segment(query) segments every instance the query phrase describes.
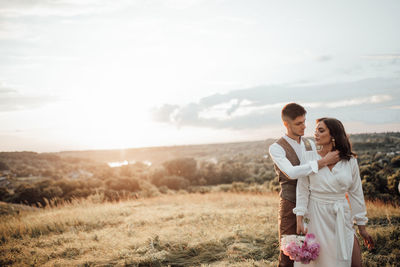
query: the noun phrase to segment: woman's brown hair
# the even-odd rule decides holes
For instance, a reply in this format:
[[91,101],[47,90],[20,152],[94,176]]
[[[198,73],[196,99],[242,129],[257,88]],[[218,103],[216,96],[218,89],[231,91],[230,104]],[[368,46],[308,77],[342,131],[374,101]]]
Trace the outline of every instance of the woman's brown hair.
[[338,120],[334,118],[321,118],[316,120],[317,124],[318,123],[323,121],[329,130],[330,134],[334,139],[334,143],[333,150],[337,150],[339,151],[339,155],[341,159],[349,160],[352,156],[356,156],[356,155],[352,150],[351,144],[349,139],[345,131],[343,124]]

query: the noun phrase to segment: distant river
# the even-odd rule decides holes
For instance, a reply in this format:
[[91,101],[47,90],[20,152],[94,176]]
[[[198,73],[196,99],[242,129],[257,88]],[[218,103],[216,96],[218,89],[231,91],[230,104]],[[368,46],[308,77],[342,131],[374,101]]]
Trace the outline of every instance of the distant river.
[[[138,162],[139,161],[131,161],[123,160],[125,161],[115,162],[108,162],[108,164],[111,168],[124,166],[125,165],[134,164]],[[153,164],[149,161],[144,161],[140,162],[148,166],[150,166]]]

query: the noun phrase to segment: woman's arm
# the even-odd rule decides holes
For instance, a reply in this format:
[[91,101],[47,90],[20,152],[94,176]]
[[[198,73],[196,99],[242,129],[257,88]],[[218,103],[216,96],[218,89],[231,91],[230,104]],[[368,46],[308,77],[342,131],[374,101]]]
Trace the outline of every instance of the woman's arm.
[[299,234],[305,234],[303,235],[307,234],[308,229],[304,227],[304,216],[302,215],[297,215],[296,218],[296,233]]
[[365,225],[358,225],[359,234],[360,234],[364,241],[365,246],[369,249],[375,248],[374,247],[374,243],[372,238],[367,231]]
[[368,249],[372,249],[374,247],[374,243],[372,238],[367,231],[365,226],[368,220],[366,216],[366,208],[362,189],[361,178],[359,173],[359,169],[357,161],[355,158],[351,158],[350,161],[352,172],[352,184],[348,192],[351,209],[351,214],[354,221],[358,226],[359,233],[363,239],[365,245]]
[[296,206],[294,210],[293,208],[293,211],[296,215],[297,231],[296,229],[297,234],[306,234],[307,232],[308,231],[304,228],[303,219],[304,215],[307,213],[307,209],[308,205],[310,191],[309,190],[309,177],[307,176],[308,177],[299,178],[297,183],[296,192]]
[[358,225],[365,225],[368,220],[366,216],[366,208],[364,198],[358,164],[356,158],[350,158],[350,163],[352,175],[352,183],[348,191],[349,200],[351,208],[351,215],[354,221]]

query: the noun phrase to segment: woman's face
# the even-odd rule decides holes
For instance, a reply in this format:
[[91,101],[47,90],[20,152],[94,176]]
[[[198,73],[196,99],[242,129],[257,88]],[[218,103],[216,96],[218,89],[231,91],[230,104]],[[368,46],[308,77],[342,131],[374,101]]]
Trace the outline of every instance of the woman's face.
[[317,124],[315,133],[314,135],[316,143],[316,145],[320,145],[321,146],[330,144],[332,142],[332,138],[330,134],[330,132],[326,125],[323,121],[321,121]]

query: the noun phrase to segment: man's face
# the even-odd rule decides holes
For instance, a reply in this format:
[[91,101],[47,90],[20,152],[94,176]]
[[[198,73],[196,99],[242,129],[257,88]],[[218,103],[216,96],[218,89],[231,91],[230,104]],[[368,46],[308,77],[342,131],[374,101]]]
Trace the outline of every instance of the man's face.
[[300,137],[304,135],[304,131],[306,127],[305,124],[305,119],[306,121],[305,115],[303,115],[295,118],[294,120],[288,119],[289,120],[284,122],[284,123],[287,129],[289,135],[295,136],[296,137]]

